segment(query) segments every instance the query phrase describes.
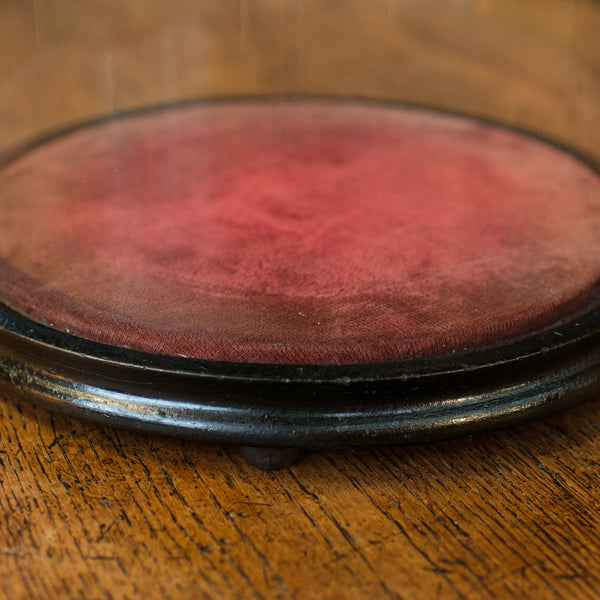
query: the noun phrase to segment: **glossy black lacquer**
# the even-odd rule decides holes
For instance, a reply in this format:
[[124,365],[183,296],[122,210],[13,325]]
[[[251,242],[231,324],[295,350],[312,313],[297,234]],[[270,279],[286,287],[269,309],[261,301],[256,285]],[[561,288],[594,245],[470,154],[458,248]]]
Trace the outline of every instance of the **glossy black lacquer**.
[[600,375],[600,308],[596,307],[575,319],[534,335],[491,348],[429,359],[365,365],[315,366],[236,364],[153,355],[94,343],[39,325],[4,307],[0,307],[0,381],[12,391],[18,392],[45,406],[111,425],[188,437],[211,443],[234,443],[249,446],[326,448],[386,444],[431,440],[502,426],[564,406],[599,389]]
[[[596,287],[580,301],[576,312],[546,330],[496,346],[431,358],[373,364],[339,365],[283,365],[217,362],[150,354],[96,343],[41,325],[0,304],[0,385],[45,406],[114,426],[186,437],[209,443],[233,443],[248,447],[279,448],[325,448],[395,444],[438,439],[503,426],[556,409],[600,390],[600,287]],[[264,454],[251,460],[267,469],[284,456]],[[7,162],[31,148],[30,144],[4,158]]]

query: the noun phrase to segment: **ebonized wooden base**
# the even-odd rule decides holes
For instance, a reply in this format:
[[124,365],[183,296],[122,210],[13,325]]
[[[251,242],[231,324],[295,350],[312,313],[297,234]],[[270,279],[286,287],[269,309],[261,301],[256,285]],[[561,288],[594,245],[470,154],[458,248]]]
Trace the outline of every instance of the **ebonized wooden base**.
[[[269,449],[318,449],[400,444],[449,438],[513,424],[563,407],[598,392],[600,377],[600,310],[595,304],[572,320],[535,335],[492,348],[424,360],[352,366],[299,366],[215,363],[145,354],[92,343],[32,322],[6,308],[0,308],[0,384],[11,393],[18,394],[49,408],[108,425],[183,437],[203,442]],[[293,450],[246,450],[250,463],[271,469],[291,461]]]

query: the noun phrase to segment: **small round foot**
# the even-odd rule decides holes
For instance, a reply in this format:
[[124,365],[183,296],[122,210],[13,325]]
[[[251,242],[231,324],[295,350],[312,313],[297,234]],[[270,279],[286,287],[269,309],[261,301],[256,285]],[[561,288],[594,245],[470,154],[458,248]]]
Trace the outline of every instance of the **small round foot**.
[[286,467],[292,464],[298,455],[299,450],[294,448],[274,448],[252,447],[241,447],[242,454],[247,463],[263,471],[279,469]]

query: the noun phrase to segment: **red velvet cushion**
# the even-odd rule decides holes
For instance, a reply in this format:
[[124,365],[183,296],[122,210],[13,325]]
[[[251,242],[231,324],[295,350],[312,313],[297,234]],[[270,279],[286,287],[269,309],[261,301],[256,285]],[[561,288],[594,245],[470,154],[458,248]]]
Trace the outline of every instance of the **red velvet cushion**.
[[269,103],[250,102],[199,106],[129,118],[77,131],[36,149],[0,171],[0,300],[36,320],[96,341],[147,351],[206,359],[280,363],[348,363],[383,361],[443,354],[478,347],[535,331],[561,318],[600,277],[600,179],[570,155],[527,137],[469,120],[420,111],[347,103]]

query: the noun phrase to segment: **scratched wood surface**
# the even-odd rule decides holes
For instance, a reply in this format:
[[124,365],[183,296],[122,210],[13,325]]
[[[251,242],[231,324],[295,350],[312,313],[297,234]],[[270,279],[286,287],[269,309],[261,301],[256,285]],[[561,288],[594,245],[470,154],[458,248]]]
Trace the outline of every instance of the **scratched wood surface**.
[[48,412],[3,396],[0,406],[0,598],[20,598],[395,598],[428,600],[434,598],[597,598],[600,581],[600,405],[593,402],[575,407],[561,415],[494,434],[438,444],[384,449],[306,454],[291,468],[266,474],[246,465],[237,449],[209,447],[97,427]]
[[[307,453],[291,468],[265,474],[246,465],[237,448],[219,448],[103,428],[47,412],[2,392],[0,396],[0,598],[164,599],[173,598],[392,598],[428,600],[432,598],[600,598],[600,403],[591,401],[554,416],[500,432],[444,443],[387,449]],[[591,153],[600,153],[600,46],[600,4],[595,0],[487,0],[460,2],[380,0],[339,2],[246,0],[87,2],[0,1],[0,147],[7,147],[39,131],[82,118],[148,103],[223,93],[291,92],[362,93],[461,107],[555,135]],[[427,24],[433,10],[441,15],[438,25]]]

